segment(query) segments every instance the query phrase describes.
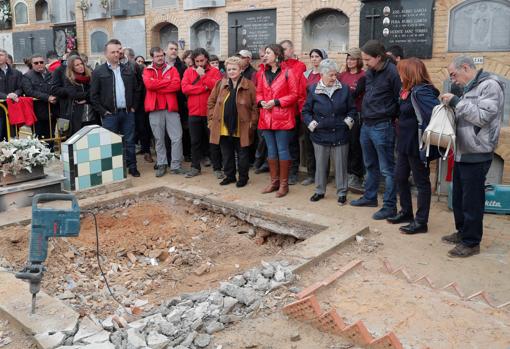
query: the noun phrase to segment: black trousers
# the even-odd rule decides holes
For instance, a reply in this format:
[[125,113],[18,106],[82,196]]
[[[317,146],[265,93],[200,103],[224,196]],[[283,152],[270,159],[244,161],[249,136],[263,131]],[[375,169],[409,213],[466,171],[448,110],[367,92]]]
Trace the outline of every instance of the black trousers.
[[348,161],[348,174],[352,174],[362,178],[364,174],[364,167],[362,150],[360,142],[361,121],[361,117],[358,112],[357,117],[352,128],[350,132],[349,146]]
[[137,143],[139,140],[141,147],[141,152],[145,154],[146,153],[150,153],[150,142],[152,135],[152,133],[149,121],[149,117],[145,111],[143,105],[135,110],[135,121],[136,139]]
[[267,148],[264,137],[262,136],[262,132],[261,130],[257,130],[257,137],[258,141],[256,150],[255,155],[255,167],[258,168],[262,167],[265,162],[266,162],[267,156]]
[[460,234],[462,244],[471,247],[479,245],[483,235],[483,219],[485,204],[485,186],[486,176],[493,160],[476,163],[469,163],[455,162],[453,173],[453,186],[452,199],[454,216],[456,229]]
[[417,205],[417,209],[415,217],[415,221],[418,223],[424,224],[428,223],[431,199],[431,194],[430,171],[429,167],[424,164],[419,157],[411,156],[399,153],[397,159],[395,167],[395,175],[394,177],[400,197],[400,204],[403,212],[407,214],[413,214],[412,200],[410,186],[408,178],[411,172],[418,191]]
[[292,162],[291,164],[290,173],[292,175],[297,175],[299,170],[300,160],[300,146],[299,142],[300,128],[301,121],[300,116],[296,116],[296,126],[292,130],[292,135],[289,144],[289,150]]
[[207,116],[189,116],[189,127],[191,143],[191,147],[192,167],[201,170],[201,166],[200,163],[203,158],[209,155],[214,169],[216,171],[221,171],[222,167],[221,162],[221,151],[219,145],[209,143],[209,130],[207,124]]
[[241,147],[239,137],[225,136],[220,136],[220,145],[224,172],[226,177],[232,179],[236,179],[236,154],[237,156],[237,160],[239,176],[239,180],[248,180],[250,149],[250,147]]
[[[308,128],[303,123],[304,129],[304,147],[306,162],[307,171],[308,177],[313,178],[315,178],[316,166],[315,152],[314,149],[313,144],[310,138],[310,132]],[[329,173],[329,166],[328,168],[328,175]]]

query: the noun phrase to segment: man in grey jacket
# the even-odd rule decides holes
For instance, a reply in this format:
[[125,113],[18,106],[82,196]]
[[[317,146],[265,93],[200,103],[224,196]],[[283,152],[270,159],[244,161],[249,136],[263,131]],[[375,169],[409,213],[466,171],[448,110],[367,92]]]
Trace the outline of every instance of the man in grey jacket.
[[442,241],[457,245],[447,253],[451,257],[467,257],[480,253],[480,243],[483,233],[483,220],[485,201],[485,181],[499,137],[504,108],[504,85],[495,75],[476,69],[473,59],[468,56],[459,56],[452,62],[448,68],[451,80],[464,88],[464,95],[460,98],[450,93],[443,94],[441,98],[443,102],[454,108],[456,117],[456,140],[455,163],[453,173],[453,206],[455,222],[457,232],[443,237]]

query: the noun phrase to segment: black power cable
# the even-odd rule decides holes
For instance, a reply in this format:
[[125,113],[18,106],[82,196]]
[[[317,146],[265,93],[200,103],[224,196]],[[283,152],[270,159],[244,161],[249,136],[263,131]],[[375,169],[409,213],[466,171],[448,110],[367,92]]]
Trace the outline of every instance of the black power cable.
[[118,300],[111,289],[105,274],[102,268],[100,259],[99,238],[98,225],[96,215],[92,210],[84,210],[83,212],[90,213],[93,217],[94,222],[95,226],[96,242],[96,256],[100,272],[105,282],[107,288],[111,296],[122,308],[125,312],[129,314],[129,313],[122,303]]

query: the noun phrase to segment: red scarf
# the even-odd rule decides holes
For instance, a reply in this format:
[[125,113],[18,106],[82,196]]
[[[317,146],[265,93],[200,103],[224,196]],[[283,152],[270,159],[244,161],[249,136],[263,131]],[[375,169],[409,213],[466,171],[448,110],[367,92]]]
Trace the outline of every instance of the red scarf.
[[90,77],[82,74],[78,74],[74,73],[74,75],[75,81],[81,84],[88,84],[90,81]]

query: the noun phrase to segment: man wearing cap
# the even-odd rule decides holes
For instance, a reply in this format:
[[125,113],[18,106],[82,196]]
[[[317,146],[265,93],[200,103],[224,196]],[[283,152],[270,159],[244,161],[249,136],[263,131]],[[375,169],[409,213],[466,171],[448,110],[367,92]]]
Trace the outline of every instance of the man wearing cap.
[[256,86],[257,78],[257,70],[251,65],[252,59],[252,55],[251,51],[247,50],[240,50],[238,54],[238,55],[241,59],[242,65],[242,74],[244,78],[251,80]]

